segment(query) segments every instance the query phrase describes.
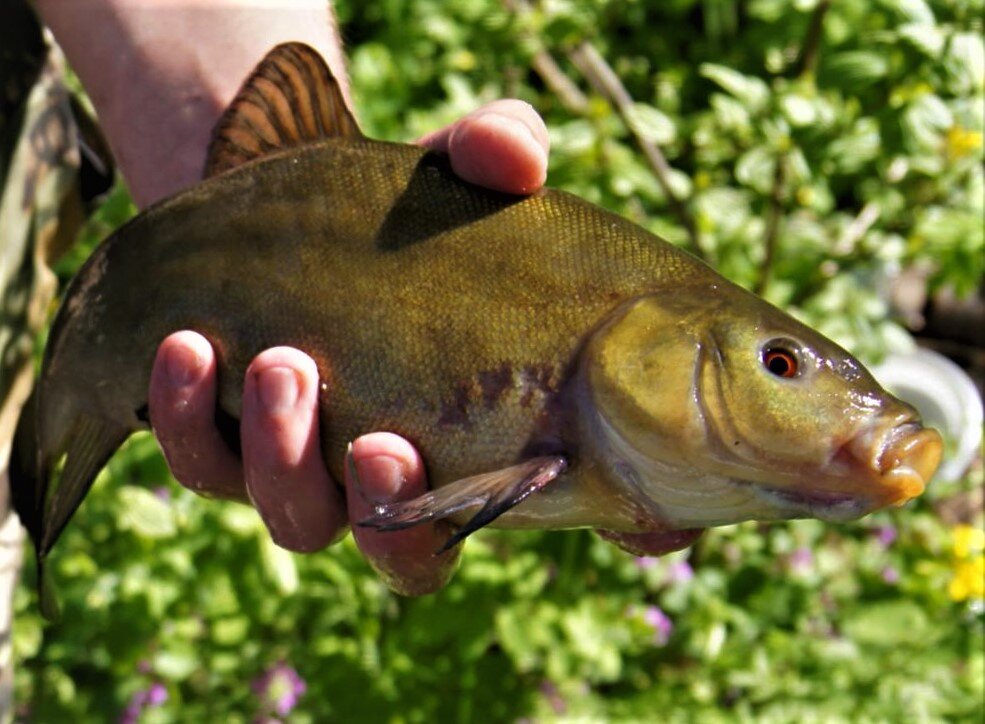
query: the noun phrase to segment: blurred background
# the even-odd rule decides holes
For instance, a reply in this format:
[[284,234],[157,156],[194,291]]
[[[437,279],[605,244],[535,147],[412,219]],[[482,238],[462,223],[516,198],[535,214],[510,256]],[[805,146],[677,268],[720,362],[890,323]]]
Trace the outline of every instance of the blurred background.
[[[902,508],[840,526],[809,521],[712,529],[694,548],[659,559],[634,558],[586,532],[482,532],[469,540],[459,572],[444,592],[414,601],[388,593],[348,540],[321,554],[298,557],[274,547],[255,513],[243,506],[203,501],[173,483],[151,437],[136,437],[113,459],[51,558],[63,605],[62,620],[49,626],[40,619],[29,560],[15,599],[16,716],[29,721],[468,721],[982,721],[985,695],[981,433],[983,220],[983,4],[981,0],[420,0],[336,1],[359,116],[367,136],[410,141],[497,97],[523,97],[546,117],[552,142],[549,183],[606,206],[705,258],[722,273],[803,319],[854,352],[946,429],[952,466],[921,498]],[[85,225],[79,242],[57,265],[65,281],[96,243],[136,211],[119,183]]]

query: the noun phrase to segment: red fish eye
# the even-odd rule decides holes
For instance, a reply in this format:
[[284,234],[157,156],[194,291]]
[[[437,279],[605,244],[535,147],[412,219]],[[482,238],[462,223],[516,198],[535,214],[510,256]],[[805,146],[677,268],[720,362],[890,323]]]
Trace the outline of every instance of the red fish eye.
[[769,372],[777,376],[785,378],[791,378],[796,376],[798,371],[798,362],[796,356],[792,353],[783,349],[772,348],[765,351],[763,358],[763,364]]

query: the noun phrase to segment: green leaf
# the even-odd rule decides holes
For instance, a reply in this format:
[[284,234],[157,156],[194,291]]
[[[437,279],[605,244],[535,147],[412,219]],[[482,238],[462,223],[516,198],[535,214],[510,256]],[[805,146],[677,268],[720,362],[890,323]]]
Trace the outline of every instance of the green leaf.
[[884,5],[887,9],[894,12],[909,22],[931,25],[936,21],[932,10],[925,0],[880,0],[880,4]]
[[122,525],[143,537],[153,539],[162,539],[176,535],[177,527],[173,508],[169,503],[162,500],[152,492],[141,487],[128,486],[121,486],[118,492],[123,512]]
[[703,63],[700,67],[700,73],[717,84],[748,107],[754,113],[763,109],[769,100],[770,92],[769,88],[765,82],[757,77],[745,75],[725,66],[711,63]]
[[825,64],[826,73],[832,83],[844,88],[857,91],[869,86],[885,77],[888,72],[889,66],[888,60],[885,54],[873,51],[858,50],[856,51],[845,51],[832,55]]
[[665,114],[652,106],[641,103],[635,103],[629,109],[627,113],[629,123],[635,133],[656,144],[661,145],[672,142],[676,136],[676,131],[673,121]]
[[858,643],[884,647],[912,644],[930,645],[934,637],[928,617],[916,603],[906,600],[900,600],[870,605],[848,616],[843,625],[844,631]]
[[748,186],[763,194],[769,193],[774,178],[776,159],[767,147],[757,146],[741,156],[736,163],[735,173],[738,181],[744,185]]
[[181,681],[185,679],[198,669],[200,665],[198,651],[190,645],[186,645],[172,649],[159,651],[153,658],[153,670],[163,678],[175,681]]
[[230,646],[242,643],[246,638],[249,631],[250,623],[248,618],[244,616],[233,617],[220,619],[212,624],[211,637],[214,642],[221,646]]
[[937,26],[919,23],[910,23],[899,27],[896,31],[900,38],[908,43],[929,58],[936,60],[944,48],[945,38],[943,31]]
[[953,116],[949,108],[938,96],[931,94],[923,94],[909,105],[903,113],[902,124],[907,145],[917,151],[938,152],[943,142],[943,135],[953,124]]
[[293,594],[297,590],[299,581],[296,564],[293,555],[288,551],[276,545],[269,536],[262,536],[261,541],[261,553],[264,570],[276,586],[281,595]]
[[981,33],[955,33],[950,39],[948,51],[945,64],[952,77],[956,79],[957,91],[965,94],[976,93],[980,94],[985,83],[985,49]]
[[781,107],[785,115],[793,127],[803,127],[813,124],[817,118],[817,111],[814,104],[811,100],[799,95],[786,95],[781,100]]

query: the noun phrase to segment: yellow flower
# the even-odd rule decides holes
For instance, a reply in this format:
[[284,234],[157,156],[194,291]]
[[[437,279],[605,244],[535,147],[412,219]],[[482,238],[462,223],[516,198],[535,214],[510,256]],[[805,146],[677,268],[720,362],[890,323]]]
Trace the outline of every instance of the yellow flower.
[[953,160],[970,154],[982,147],[983,140],[982,133],[957,126],[953,126],[948,132],[946,138],[946,149],[948,157]]
[[964,601],[970,599],[980,600],[985,599],[985,556],[979,555],[970,561],[963,561],[957,562],[953,569],[954,575],[949,584],[948,591],[952,601]]
[[953,527],[952,532],[952,550],[954,559],[952,564],[953,576],[948,588],[949,596],[955,601],[964,601],[970,599],[985,600],[985,555],[981,552],[985,551],[985,530],[964,524]]
[[963,524],[953,527],[952,532],[953,552],[956,557],[962,559],[968,558],[973,554],[985,551],[985,530],[968,525]]

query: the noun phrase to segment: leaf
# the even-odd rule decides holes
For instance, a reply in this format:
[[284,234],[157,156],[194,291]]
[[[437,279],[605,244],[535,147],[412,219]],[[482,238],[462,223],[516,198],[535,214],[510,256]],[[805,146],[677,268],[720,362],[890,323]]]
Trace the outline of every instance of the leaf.
[[739,182],[754,189],[759,192],[765,194],[769,192],[773,181],[776,160],[772,154],[766,147],[757,146],[741,156],[736,163],[735,172],[736,177]]
[[269,536],[262,536],[261,541],[261,556],[264,569],[267,574],[275,584],[279,592],[284,595],[292,594],[297,591],[299,579],[297,569],[293,555],[288,551],[276,545]]
[[794,127],[802,127],[810,125],[814,123],[817,117],[817,112],[813,102],[805,97],[797,95],[787,95],[782,98],[781,104],[784,114]]
[[710,99],[710,103],[714,111],[716,119],[723,129],[728,130],[747,131],[751,126],[750,116],[745,106],[733,97],[722,93],[713,93]]
[[898,15],[910,22],[931,25],[936,21],[932,10],[925,0],[881,0],[881,4]]
[[629,123],[634,132],[646,139],[656,144],[661,145],[672,142],[676,136],[676,131],[673,121],[665,114],[652,106],[641,103],[634,103],[629,109],[627,113]]
[[123,512],[121,523],[142,537],[153,539],[161,539],[174,536],[178,532],[173,508],[170,504],[157,497],[153,492],[141,487],[125,485],[119,489],[118,494]]
[[956,33],[950,38],[949,49],[945,62],[948,71],[957,81],[958,90],[963,93],[980,92],[985,81],[985,49],[981,35],[977,33]]
[[211,631],[211,637],[214,642],[221,646],[232,646],[240,644],[245,640],[249,631],[250,623],[249,619],[244,616],[235,616],[217,620],[213,623]]
[[918,23],[908,23],[897,28],[897,33],[901,39],[907,42],[920,52],[929,58],[937,60],[944,47],[945,41],[944,32],[937,26]]
[[745,75],[725,66],[709,63],[703,63],[700,67],[700,73],[717,84],[748,107],[750,111],[756,112],[764,108],[769,99],[770,91],[766,83],[759,78]]
[[908,600],[897,600],[873,604],[847,617],[843,627],[845,632],[858,643],[886,647],[910,644],[928,645],[935,637],[935,633],[931,628],[929,620],[923,610],[913,602]]
[[878,125],[870,116],[859,119],[848,132],[833,141],[828,147],[826,155],[835,163],[838,170],[843,173],[856,173],[866,164],[878,157],[881,147],[881,141]]
[[856,51],[846,51],[832,55],[824,65],[831,82],[844,88],[856,91],[871,85],[887,75],[889,67],[888,59],[885,54],[872,51],[860,50]]
[[949,108],[938,96],[931,94],[924,94],[911,103],[904,112],[901,120],[907,145],[914,150],[920,151],[935,152],[939,150],[943,141],[943,133],[953,125],[953,116]]
[[153,657],[153,671],[163,678],[175,681],[183,681],[199,668],[199,656],[195,648],[190,645],[183,645],[172,650],[162,650]]

